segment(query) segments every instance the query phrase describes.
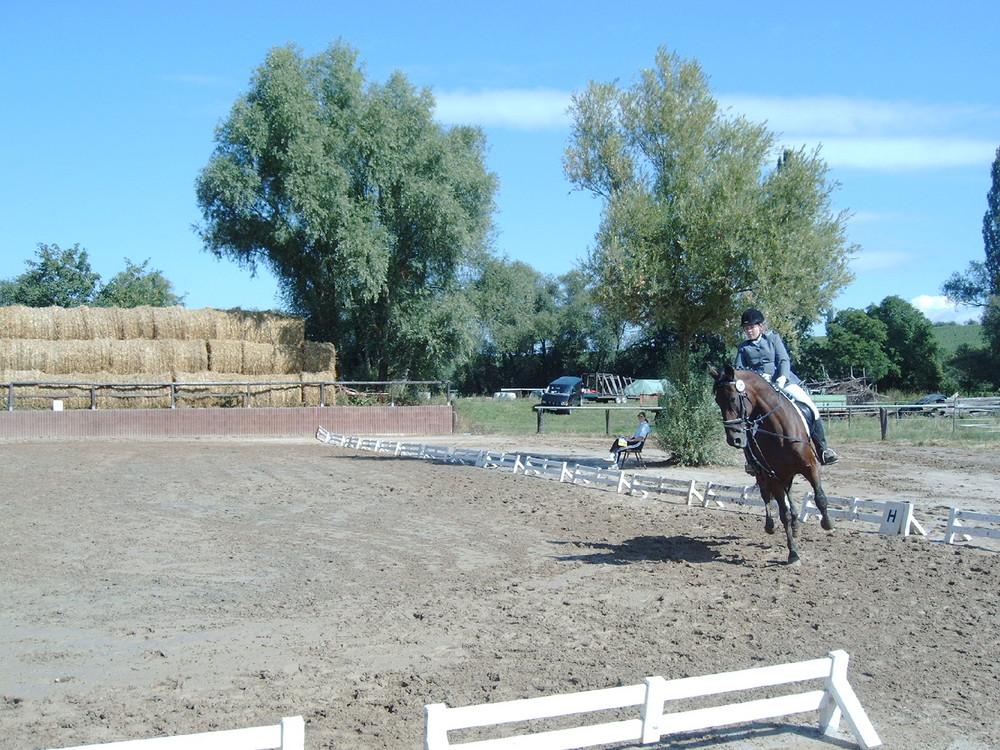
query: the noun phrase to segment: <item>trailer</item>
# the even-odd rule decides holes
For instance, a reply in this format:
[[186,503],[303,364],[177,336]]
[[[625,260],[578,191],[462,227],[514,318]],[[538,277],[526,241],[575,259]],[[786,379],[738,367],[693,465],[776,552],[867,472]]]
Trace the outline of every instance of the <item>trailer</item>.
[[612,402],[617,403],[626,403],[629,398],[635,398],[626,395],[626,387],[633,382],[634,378],[608,373],[585,373],[583,377],[584,385],[584,398],[589,401],[604,403]]

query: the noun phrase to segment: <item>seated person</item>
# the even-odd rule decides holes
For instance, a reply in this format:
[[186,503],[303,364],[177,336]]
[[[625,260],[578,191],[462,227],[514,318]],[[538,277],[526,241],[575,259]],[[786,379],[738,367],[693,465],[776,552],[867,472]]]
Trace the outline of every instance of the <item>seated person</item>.
[[643,442],[649,434],[651,430],[651,425],[647,420],[645,412],[638,413],[639,424],[631,438],[620,437],[615,440],[610,449],[608,460],[612,463],[617,463],[619,459],[619,454],[621,451],[633,448]]

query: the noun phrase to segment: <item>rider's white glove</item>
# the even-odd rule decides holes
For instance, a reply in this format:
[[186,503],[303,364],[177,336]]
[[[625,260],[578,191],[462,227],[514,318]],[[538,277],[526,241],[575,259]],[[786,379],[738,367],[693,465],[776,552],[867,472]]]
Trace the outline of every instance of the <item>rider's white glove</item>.
[[775,381],[776,384],[779,389],[784,389],[787,382],[787,377],[783,376],[779,376]]

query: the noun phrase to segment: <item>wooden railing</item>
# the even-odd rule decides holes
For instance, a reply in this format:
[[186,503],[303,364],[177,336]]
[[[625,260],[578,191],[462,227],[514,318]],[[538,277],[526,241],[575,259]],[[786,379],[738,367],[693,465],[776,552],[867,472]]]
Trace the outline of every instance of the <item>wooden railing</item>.
[[223,405],[250,408],[256,405],[253,400],[275,392],[296,389],[318,389],[318,406],[325,406],[335,400],[328,397],[334,392],[352,397],[372,397],[394,405],[406,389],[425,388],[428,398],[432,388],[445,395],[447,401],[451,401],[450,381],[300,381],[278,380],[262,382],[239,381],[118,383],[110,382],[71,382],[54,380],[50,381],[23,381],[0,383],[0,400],[6,394],[6,411],[14,411],[18,401],[30,402],[45,401],[51,409],[60,410],[65,400],[84,399],[91,411],[99,408],[99,399],[119,400],[125,405],[140,399],[160,400],[163,407],[174,409],[189,403],[202,406],[207,398],[222,401]]

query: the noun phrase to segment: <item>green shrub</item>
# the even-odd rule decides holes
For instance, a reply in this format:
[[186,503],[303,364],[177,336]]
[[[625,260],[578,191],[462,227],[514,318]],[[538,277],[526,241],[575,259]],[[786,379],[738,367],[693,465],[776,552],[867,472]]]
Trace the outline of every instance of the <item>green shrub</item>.
[[713,398],[712,380],[706,376],[692,374],[686,383],[678,383],[674,394],[668,399],[661,400],[661,405],[666,407],[654,423],[654,435],[658,446],[671,453],[675,463],[687,466],[701,466],[718,463],[725,443],[720,411]]

